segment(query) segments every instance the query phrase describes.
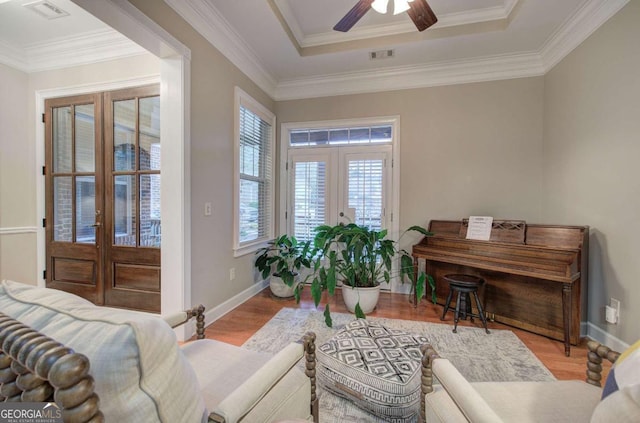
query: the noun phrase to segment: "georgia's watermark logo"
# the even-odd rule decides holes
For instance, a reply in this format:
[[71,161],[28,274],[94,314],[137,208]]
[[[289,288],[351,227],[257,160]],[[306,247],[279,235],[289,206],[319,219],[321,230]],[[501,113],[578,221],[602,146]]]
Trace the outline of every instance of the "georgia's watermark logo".
[[53,402],[2,402],[0,405],[0,423],[63,423],[62,412],[57,404]]

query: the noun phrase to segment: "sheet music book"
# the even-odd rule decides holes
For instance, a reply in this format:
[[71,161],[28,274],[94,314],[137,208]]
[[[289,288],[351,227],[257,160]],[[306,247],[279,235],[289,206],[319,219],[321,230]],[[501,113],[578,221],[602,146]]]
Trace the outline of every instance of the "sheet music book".
[[493,218],[494,217],[486,216],[470,216],[469,219],[467,232],[466,239],[482,240],[486,241],[490,240]]

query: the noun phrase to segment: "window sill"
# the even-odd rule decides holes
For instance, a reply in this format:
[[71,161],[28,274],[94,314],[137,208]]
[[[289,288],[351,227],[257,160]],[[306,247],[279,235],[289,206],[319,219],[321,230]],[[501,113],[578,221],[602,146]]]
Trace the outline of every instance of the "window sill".
[[239,246],[234,248],[234,258],[242,257],[243,256],[254,253],[259,249],[264,247],[268,245],[268,240],[261,240],[250,244]]

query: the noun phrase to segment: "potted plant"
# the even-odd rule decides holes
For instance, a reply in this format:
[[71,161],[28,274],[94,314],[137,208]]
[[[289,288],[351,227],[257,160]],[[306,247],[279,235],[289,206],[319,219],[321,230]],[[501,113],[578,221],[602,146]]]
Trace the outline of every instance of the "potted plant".
[[[391,280],[392,264],[394,259],[399,257],[399,276],[404,283],[405,277],[415,284],[418,298],[424,293],[424,283],[428,277],[431,284],[433,280],[423,272],[416,276],[412,257],[407,251],[398,247],[398,242],[387,238],[387,230],[375,230],[351,223],[346,225],[329,226],[325,225],[317,227],[313,245],[318,251],[314,258],[311,291],[316,307],[319,305],[321,296],[324,290],[333,295],[338,282],[343,282],[342,294],[348,309],[356,314],[356,317],[362,318],[376,307],[380,284]],[[412,226],[404,232],[415,231],[426,236],[431,235],[427,230],[419,226]],[[326,304],[324,314],[327,325],[332,326],[329,304]]]
[[273,294],[278,297],[287,298],[294,296],[298,292],[296,289],[298,282],[297,278],[302,268],[310,268],[311,264],[312,250],[310,241],[302,242],[298,242],[294,236],[289,236],[285,234],[269,242],[269,244],[256,252],[257,256],[254,265],[260,272],[264,280],[270,277],[270,288]]

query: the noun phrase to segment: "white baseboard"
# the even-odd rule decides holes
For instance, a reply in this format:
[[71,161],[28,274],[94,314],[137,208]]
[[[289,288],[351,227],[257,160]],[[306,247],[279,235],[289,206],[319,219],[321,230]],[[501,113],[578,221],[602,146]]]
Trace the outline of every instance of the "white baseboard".
[[606,346],[616,351],[620,352],[624,351],[629,348],[629,344],[610,334],[605,331],[592,323],[586,323],[587,330],[586,336],[591,339],[597,341]]
[[219,305],[205,312],[205,326],[207,326],[220,318],[245,302],[268,286],[270,282],[267,280],[262,280],[254,285]]

